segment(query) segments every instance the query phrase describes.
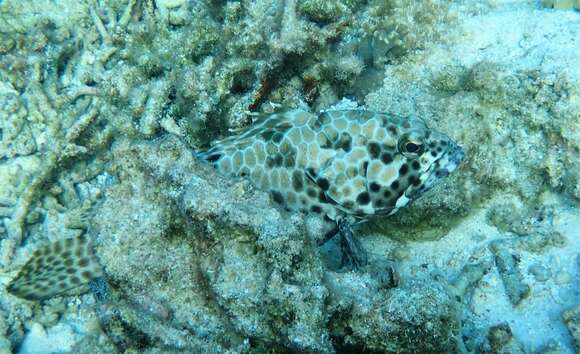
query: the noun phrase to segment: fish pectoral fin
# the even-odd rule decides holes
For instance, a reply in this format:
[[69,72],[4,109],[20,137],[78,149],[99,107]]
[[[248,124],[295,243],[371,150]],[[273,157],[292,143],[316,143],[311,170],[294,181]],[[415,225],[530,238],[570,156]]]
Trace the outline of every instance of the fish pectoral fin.
[[358,239],[354,235],[352,229],[352,222],[347,219],[342,219],[338,221],[338,232],[340,236],[340,244],[342,252],[342,269],[354,270],[362,268],[368,264],[368,259],[366,251]]
[[60,240],[41,247],[35,250],[30,258],[17,275],[7,286],[7,291],[12,295],[29,300],[45,300],[56,296],[74,293],[76,294],[88,291],[87,285],[93,278],[103,277],[103,271],[94,253],[89,239],[84,236]]

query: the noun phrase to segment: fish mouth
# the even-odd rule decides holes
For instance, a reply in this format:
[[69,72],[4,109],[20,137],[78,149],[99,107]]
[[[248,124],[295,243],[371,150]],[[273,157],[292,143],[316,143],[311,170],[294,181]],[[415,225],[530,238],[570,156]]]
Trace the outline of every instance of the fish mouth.
[[458,167],[465,158],[465,153],[464,149],[461,145],[457,144],[453,144],[449,152],[447,152],[446,160],[443,166],[435,171],[435,177],[439,179],[446,177]]
[[428,177],[424,184],[425,185],[424,192],[430,189],[439,181],[445,178],[457,168],[465,158],[465,153],[464,149],[461,145],[453,143],[448,152],[436,163],[432,165],[428,171]]

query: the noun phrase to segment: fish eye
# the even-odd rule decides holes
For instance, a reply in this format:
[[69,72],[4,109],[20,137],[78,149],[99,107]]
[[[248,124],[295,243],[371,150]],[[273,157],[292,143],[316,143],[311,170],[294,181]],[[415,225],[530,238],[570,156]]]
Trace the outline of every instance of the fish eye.
[[424,148],[422,142],[414,139],[411,139],[407,138],[402,141],[399,145],[399,149],[402,153],[407,154],[414,155],[412,156],[419,155],[423,152]]
[[420,147],[419,145],[413,142],[408,142],[405,144],[405,148],[406,152],[413,153],[415,153],[419,151]]

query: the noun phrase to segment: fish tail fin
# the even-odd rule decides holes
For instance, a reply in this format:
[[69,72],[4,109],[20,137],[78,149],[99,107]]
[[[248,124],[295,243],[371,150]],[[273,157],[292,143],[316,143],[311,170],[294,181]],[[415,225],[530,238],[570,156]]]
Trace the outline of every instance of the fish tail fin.
[[87,284],[92,280],[103,276],[103,271],[94,253],[89,239],[84,236],[74,238],[64,239],[43,246],[35,250],[30,258],[17,275],[9,284],[7,288],[8,292],[16,296],[29,300],[45,300],[68,292],[84,286],[88,290]]

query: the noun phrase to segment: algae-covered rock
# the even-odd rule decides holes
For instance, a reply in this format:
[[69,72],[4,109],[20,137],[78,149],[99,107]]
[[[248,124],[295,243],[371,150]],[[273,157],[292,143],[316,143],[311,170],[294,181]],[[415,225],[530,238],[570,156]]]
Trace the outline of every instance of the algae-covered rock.
[[95,219],[98,243],[97,250],[115,292],[122,294],[121,319],[113,323],[140,330],[146,339],[138,343],[122,343],[123,346],[165,345],[177,348],[205,348],[217,351],[245,346],[245,338],[253,338],[257,346],[271,345],[316,351],[330,351],[331,347],[324,329],[325,319],[324,302],[327,290],[320,283],[322,268],[314,246],[300,231],[303,227],[300,219],[282,217],[281,212],[273,207],[267,194],[253,190],[245,181],[231,181],[219,176],[208,166],[200,165],[186,147],[170,139],[158,145],[148,144],[117,146],[115,150],[119,157],[115,170],[121,182],[108,191],[106,201],[100,206]]
[[564,321],[569,331],[572,338],[575,350],[578,351],[580,350],[580,305],[577,305],[565,311],[562,315]]
[[[358,283],[346,275],[335,275],[330,278],[331,298],[336,308],[333,315],[336,320],[331,322],[333,336],[342,350],[349,352],[357,352],[366,349],[378,352],[394,353],[403,352],[457,352],[461,346],[459,336],[461,326],[459,321],[457,304],[447,291],[445,285],[431,278],[409,280],[395,288],[374,293],[371,287],[368,297],[364,292],[358,300],[355,294]],[[350,303],[344,301],[348,297],[352,299]]]

